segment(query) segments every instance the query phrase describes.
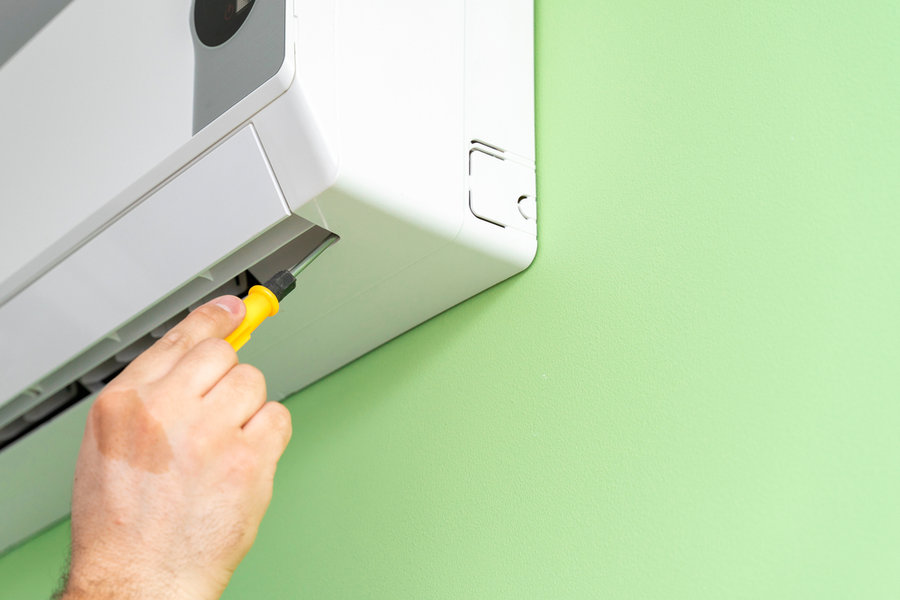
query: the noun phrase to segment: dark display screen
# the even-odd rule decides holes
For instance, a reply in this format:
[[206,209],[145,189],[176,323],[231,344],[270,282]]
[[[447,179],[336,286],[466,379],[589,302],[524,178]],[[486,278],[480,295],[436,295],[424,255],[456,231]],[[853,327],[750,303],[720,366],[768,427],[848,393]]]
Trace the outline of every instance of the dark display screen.
[[256,0],[195,0],[194,21],[198,38],[206,46],[214,47],[222,44],[232,37],[245,21]]

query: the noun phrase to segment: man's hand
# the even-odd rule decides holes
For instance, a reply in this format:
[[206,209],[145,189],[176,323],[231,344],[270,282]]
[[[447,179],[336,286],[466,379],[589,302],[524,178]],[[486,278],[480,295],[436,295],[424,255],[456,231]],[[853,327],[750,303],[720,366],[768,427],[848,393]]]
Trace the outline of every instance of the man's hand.
[[238,298],[225,295],[197,309],[127,367],[100,394],[90,412],[78,459],[73,494],[71,567],[65,600],[191,599],[202,600],[219,598],[234,570],[252,544],[271,497],[276,464],[291,436],[290,413],[279,403],[267,402],[263,375],[252,366],[239,364],[232,348],[222,339],[242,321],[245,307]]

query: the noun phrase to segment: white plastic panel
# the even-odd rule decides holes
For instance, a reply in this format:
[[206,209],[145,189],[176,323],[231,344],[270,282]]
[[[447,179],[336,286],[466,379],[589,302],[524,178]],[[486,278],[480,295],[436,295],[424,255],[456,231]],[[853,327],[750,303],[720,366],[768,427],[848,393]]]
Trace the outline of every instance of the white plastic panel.
[[88,411],[93,401],[89,400],[75,406],[61,418],[34,432],[21,442],[0,453],[0,473],[4,479],[0,489],[0,504],[3,516],[0,520],[0,552],[7,550],[11,545],[27,536],[35,534],[44,527],[68,514],[71,502],[71,490],[78,450]]
[[0,365],[0,397],[4,401],[119,326],[289,214],[283,198],[251,126],[241,130],[98,235],[0,308],[0,337],[4,342]]
[[466,0],[466,22],[465,74],[466,82],[466,133],[468,140],[480,140],[534,162],[534,133],[533,0]]
[[[393,0],[389,2],[346,0],[337,5],[336,93],[339,122],[340,188],[372,204],[374,210],[399,215],[414,226],[435,230],[448,238],[458,233],[467,209],[465,199],[466,153],[467,145],[463,137],[464,117],[464,52],[466,40],[464,4],[461,0],[434,2],[415,0]],[[268,149],[269,143],[264,133],[260,135]],[[311,25],[302,25],[305,32]]]
[[[135,28],[135,7],[112,0],[74,0],[0,69],[0,197],[4,210],[0,228],[0,303],[44,272],[95,231],[222,140],[288,89],[295,76],[293,45],[296,29],[292,24],[285,30],[285,62],[277,73],[196,135],[192,135],[195,63],[191,27],[192,0],[171,0],[140,12],[140,26]],[[292,134],[298,147],[312,144],[303,131]],[[322,177],[303,166],[304,173],[317,181]]]
[[536,190],[534,169],[509,160],[505,160],[475,149],[470,156],[470,204],[472,212],[480,218],[505,227],[510,227],[532,235],[536,235],[536,209]]
[[0,124],[4,133],[0,151],[0,196],[20,201],[5,203],[0,232],[5,242],[0,260],[0,282],[159,162],[191,137],[194,58],[189,20],[190,1],[160,2],[138,13],[130,3],[107,0],[75,0],[0,69]]

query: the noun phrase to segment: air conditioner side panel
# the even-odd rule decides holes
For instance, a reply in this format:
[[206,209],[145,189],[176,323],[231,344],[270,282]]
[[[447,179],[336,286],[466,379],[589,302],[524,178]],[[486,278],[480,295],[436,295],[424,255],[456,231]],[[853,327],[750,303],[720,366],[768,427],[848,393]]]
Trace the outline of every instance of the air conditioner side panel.
[[16,444],[0,452],[0,473],[3,477],[3,484],[0,488],[0,506],[4,515],[0,522],[0,553],[69,514],[75,465],[88,411],[93,402],[92,398],[80,403]]
[[[344,237],[305,272],[297,290],[283,301],[277,326],[255,333],[254,342],[241,350],[240,359],[261,368],[266,376],[270,399],[281,398],[309,384],[432,317],[526,268],[536,253],[536,237],[511,229],[504,229],[470,216],[455,237],[449,240],[415,227],[387,213],[375,215],[367,205],[346,194],[331,193],[320,200],[334,230],[344,232]],[[335,275],[355,272],[380,261],[395,268],[375,281]],[[366,238],[354,230],[353,217],[361,213],[369,217],[366,222],[376,222],[384,237]],[[410,263],[390,254],[406,248],[411,254],[424,253],[419,259]]]

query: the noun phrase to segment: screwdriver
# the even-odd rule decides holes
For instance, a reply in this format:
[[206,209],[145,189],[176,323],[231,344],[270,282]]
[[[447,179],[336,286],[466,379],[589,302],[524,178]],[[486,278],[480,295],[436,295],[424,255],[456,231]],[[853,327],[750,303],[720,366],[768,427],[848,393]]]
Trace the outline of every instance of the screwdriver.
[[243,299],[246,309],[245,317],[241,323],[226,339],[237,352],[250,338],[252,333],[266,318],[276,315],[279,309],[279,303],[296,287],[296,277],[304,270],[330,246],[340,238],[332,233],[301,261],[288,270],[279,271],[264,284],[251,287],[247,296]]

